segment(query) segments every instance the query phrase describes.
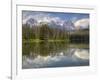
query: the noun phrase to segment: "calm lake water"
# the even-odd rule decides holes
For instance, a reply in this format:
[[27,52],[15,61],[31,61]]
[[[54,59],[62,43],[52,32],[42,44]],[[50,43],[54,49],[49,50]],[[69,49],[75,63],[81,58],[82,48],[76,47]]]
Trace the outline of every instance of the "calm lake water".
[[23,43],[22,54],[22,68],[24,69],[39,68],[43,68],[58,67],[70,67],[74,66],[72,67],[77,66],[89,66],[89,49],[88,44],[69,44],[65,42],[43,42],[39,43],[33,42],[35,43]]

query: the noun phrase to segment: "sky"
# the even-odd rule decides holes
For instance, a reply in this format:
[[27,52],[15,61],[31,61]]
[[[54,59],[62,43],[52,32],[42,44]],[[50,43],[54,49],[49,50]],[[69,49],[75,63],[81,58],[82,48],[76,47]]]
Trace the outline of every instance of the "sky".
[[24,18],[30,15],[34,16],[42,14],[47,15],[49,15],[53,17],[58,17],[62,19],[63,20],[71,20],[76,19],[76,20],[84,18],[89,18],[89,14],[81,13],[69,13],[65,12],[67,13],[57,12],[46,12],[32,11],[23,11],[23,18]]
[[64,21],[72,21],[76,27],[82,26],[82,27],[86,28],[89,24],[89,14],[85,13],[75,13],[61,12],[48,12],[34,11],[22,11],[22,15],[23,23],[25,23],[28,19],[33,18],[36,20],[38,21],[36,22],[42,22],[40,21],[48,22],[52,21],[52,20],[56,22],[60,22],[60,24],[63,24]]

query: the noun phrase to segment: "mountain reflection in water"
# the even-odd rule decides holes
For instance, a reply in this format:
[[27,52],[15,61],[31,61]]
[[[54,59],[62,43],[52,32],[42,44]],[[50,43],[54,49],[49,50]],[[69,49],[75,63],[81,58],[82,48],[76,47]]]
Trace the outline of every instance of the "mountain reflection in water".
[[88,47],[84,48],[86,47],[82,47],[75,45],[72,47],[71,48],[70,44],[66,43],[62,42],[64,43],[56,42],[42,42],[40,43],[23,43],[22,62],[22,68],[25,69],[38,68],[42,68],[57,67],[63,67],[78,66],[88,66],[89,64],[89,49]]

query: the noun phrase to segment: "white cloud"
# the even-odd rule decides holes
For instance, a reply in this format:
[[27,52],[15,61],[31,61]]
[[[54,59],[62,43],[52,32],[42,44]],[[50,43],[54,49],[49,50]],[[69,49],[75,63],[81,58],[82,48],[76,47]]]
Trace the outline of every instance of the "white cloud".
[[23,20],[23,24],[24,24],[31,18],[35,19],[37,22],[37,23],[44,22],[51,23],[49,22],[54,21],[56,24],[61,25],[62,25],[64,21],[60,18],[58,17],[54,17],[47,13],[35,13],[37,14],[32,15],[34,14],[29,14],[29,15],[24,17]]
[[77,29],[84,28],[82,29],[88,28],[89,24],[89,19],[88,18],[84,18],[84,19],[77,20],[74,24]]
[[37,22],[46,21],[48,22],[49,14],[39,13],[37,12],[36,14],[35,11],[33,15],[33,13],[29,14],[25,14],[27,15],[26,17],[24,12],[23,17],[23,25],[25,23],[31,18],[35,19]]

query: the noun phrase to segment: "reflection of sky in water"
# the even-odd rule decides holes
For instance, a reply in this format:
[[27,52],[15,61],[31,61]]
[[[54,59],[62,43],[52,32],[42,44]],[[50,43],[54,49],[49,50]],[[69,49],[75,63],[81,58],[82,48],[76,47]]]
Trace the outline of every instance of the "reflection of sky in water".
[[64,51],[55,53],[55,55],[49,54],[51,55],[45,56],[38,55],[34,57],[30,56],[25,56],[24,54],[23,59],[23,68],[37,68],[52,67],[60,67],[75,66],[85,66],[89,65],[89,49],[81,49],[71,48],[73,49],[69,49],[65,51],[64,49]]

